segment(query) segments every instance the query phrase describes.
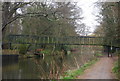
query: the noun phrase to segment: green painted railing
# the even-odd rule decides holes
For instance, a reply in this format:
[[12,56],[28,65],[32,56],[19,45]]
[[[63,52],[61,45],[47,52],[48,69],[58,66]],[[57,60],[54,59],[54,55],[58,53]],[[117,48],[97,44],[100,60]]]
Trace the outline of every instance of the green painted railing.
[[115,44],[112,42],[104,40],[104,37],[99,37],[85,36],[68,36],[64,37],[66,36],[62,37],[48,36],[44,36],[30,35],[9,35],[8,38],[8,42],[12,44],[47,44],[51,45],[56,44],[71,45],[94,45],[109,46],[113,46],[120,47],[118,46],[116,45],[118,44]]

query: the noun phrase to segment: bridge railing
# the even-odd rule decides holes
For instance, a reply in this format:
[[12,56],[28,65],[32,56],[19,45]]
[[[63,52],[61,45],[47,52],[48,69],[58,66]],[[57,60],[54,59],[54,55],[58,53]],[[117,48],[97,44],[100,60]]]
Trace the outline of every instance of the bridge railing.
[[101,45],[105,44],[103,43],[104,41],[102,37],[97,37],[83,36],[71,36],[61,37],[47,36],[43,36],[29,35],[9,35],[8,38],[9,38],[9,42],[15,44],[61,44],[76,45]]

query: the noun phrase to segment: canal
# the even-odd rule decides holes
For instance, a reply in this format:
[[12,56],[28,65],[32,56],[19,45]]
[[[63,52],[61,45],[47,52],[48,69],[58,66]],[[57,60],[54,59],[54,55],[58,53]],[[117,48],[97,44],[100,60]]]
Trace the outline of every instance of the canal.
[[[2,78],[5,79],[55,79],[60,78],[60,76],[64,74],[65,71],[77,69],[85,63],[94,58],[94,54],[98,52],[98,50],[96,52],[96,47],[88,47],[87,45],[87,49],[84,45],[84,50],[78,49],[74,52],[68,55],[62,55],[50,56],[46,56],[43,58],[29,58],[13,59],[15,60],[9,58],[9,59],[3,61],[2,64]],[[100,53],[102,51],[100,50],[99,50]]]

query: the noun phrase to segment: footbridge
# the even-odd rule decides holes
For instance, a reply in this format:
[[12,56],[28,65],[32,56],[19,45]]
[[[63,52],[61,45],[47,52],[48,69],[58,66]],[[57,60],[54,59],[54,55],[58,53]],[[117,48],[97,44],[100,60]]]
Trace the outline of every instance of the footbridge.
[[105,42],[104,37],[100,37],[88,36],[68,36],[60,37],[56,36],[58,37],[52,36],[45,36],[31,35],[9,35],[8,38],[8,42],[12,44],[37,44],[41,45],[44,44],[53,45],[57,44],[68,45],[94,45],[107,46],[107,45],[111,46],[112,43],[108,41],[106,41]]

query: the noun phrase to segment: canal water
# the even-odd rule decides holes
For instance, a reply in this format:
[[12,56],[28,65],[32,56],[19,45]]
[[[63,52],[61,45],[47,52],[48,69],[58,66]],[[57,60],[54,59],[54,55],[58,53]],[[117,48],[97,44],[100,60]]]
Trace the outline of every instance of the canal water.
[[68,55],[62,55],[50,56],[46,56],[43,58],[37,58],[17,59],[12,60],[10,59],[4,60],[2,65],[2,78],[5,79],[56,79],[60,77],[60,76],[64,74],[65,71],[77,69],[78,68],[88,61],[93,59],[95,52],[92,48],[92,52],[91,49],[85,50],[85,48],[83,52],[83,50],[79,50]]

